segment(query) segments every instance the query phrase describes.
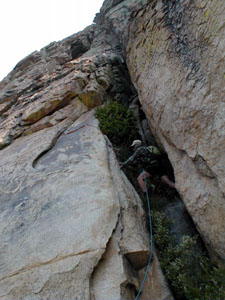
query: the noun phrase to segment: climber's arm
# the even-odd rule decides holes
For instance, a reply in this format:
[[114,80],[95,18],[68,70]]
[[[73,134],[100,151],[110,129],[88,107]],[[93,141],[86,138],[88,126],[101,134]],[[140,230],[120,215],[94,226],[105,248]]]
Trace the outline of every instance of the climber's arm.
[[124,168],[122,167],[127,166],[137,163],[139,158],[142,154],[142,147],[141,147],[137,149],[125,162],[121,163],[121,168]]

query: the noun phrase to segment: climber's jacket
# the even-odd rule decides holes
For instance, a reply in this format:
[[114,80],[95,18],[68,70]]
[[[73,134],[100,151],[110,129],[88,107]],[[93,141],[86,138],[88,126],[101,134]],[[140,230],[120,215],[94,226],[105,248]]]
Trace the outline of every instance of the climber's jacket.
[[136,164],[149,165],[158,163],[159,159],[159,158],[161,155],[161,154],[157,147],[153,146],[150,146],[146,147],[139,147],[123,164],[122,162],[122,167]]

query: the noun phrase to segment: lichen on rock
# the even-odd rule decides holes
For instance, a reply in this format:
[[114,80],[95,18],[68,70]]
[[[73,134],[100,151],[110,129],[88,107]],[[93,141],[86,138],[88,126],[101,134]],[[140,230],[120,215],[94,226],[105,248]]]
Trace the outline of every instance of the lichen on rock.
[[127,47],[127,62],[131,77],[137,89],[144,110],[149,120],[153,132],[158,141],[166,151],[174,168],[176,180],[176,186],[182,196],[188,210],[214,258],[224,260],[224,235],[220,233],[223,231],[225,215],[224,198],[224,180],[225,176],[224,163],[224,106],[224,57],[223,53],[224,35],[224,15],[225,7],[223,1],[180,1],[158,1],[156,6],[149,5],[130,25],[130,38]]
[[[127,106],[136,95],[136,91],[153,133],[160,147],[167,152],[174,169],[177,189],[184,201],[186,207],[212,256],[220,262],[224,257],[224,222],[225,218],[224,199],[225,176],[224,161],[224,35],[224,0],[204,1],[200,0],[154,1],[145,0],[127,1],[105,0],[94,24],[61,41],[53,43],[25,57],[0,84],[0,163],[1,167],[0,184],[0,262],[0,297],[6,300],[75,299],[99,300],[103,299],[112,300],[125,298],[134,299],[140,286],[149,253],[149,235],[145,226],[145,215],[140,198],[119,167],[109,142],[98,129],[98,123],[93,117],[95,107],[113,99],[118,100]],[[156,300],[172,299],[154,252],[154,261],[140,300],[152,297]]]

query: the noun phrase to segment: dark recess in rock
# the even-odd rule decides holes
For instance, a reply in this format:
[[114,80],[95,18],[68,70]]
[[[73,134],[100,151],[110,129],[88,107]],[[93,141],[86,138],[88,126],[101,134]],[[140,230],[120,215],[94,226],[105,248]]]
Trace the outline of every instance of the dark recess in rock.
[[71,45],[71,53],[72,59],[75,59],[79,57],[87,51],[89,49],[84,45],[83,44],[83,43],[79,41],[75,42],[75,43]]

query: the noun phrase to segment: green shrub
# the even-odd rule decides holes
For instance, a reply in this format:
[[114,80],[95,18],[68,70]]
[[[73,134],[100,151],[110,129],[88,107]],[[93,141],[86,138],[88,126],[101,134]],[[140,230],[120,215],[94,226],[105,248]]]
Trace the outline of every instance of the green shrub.
[[119,145],[124,144],[128,145],[132,140],[136,138],[138,134],[137,127],[137,122],[136,118],[132,112],[128,109],[116,101],[112,101],[102,107],[97,107],[95,115],[99,121],[99,126],[102,132],[107,135],[111,142],[115,145]]
[[170,234],[169,235],[171,221],[167,218],[166,218],[164,214],[161,213],[154,210],[152,210],[151,217],[152,217],[152,221],[154,241],[158,248],[160,252],[164,250],[172,241]]
[[212,265],[212,264],[203,252],[197,245],[196,238],[197,237],[183,236],[182,242],[178,245],[175,245],[175,239],[170,234],[170,220],[163,214],[152,210],[153,235],[153,239],[157,247],[160,263],[166,277],[175,295],[176,299],[183,300],[187,299],[192,300],[220,300],[225,299],[225,268],[218,268]]
[[208,262],[202,262],[201,265],[202,272],[201,276],[201,280],[198,284],[194,284],[192,283],[187,287],[185,287],[185,294],[187,298],[187,299],[198,300],[220,300],[225,299],[225,268],[223,267],[218,268],[218,267],[213,266]]

